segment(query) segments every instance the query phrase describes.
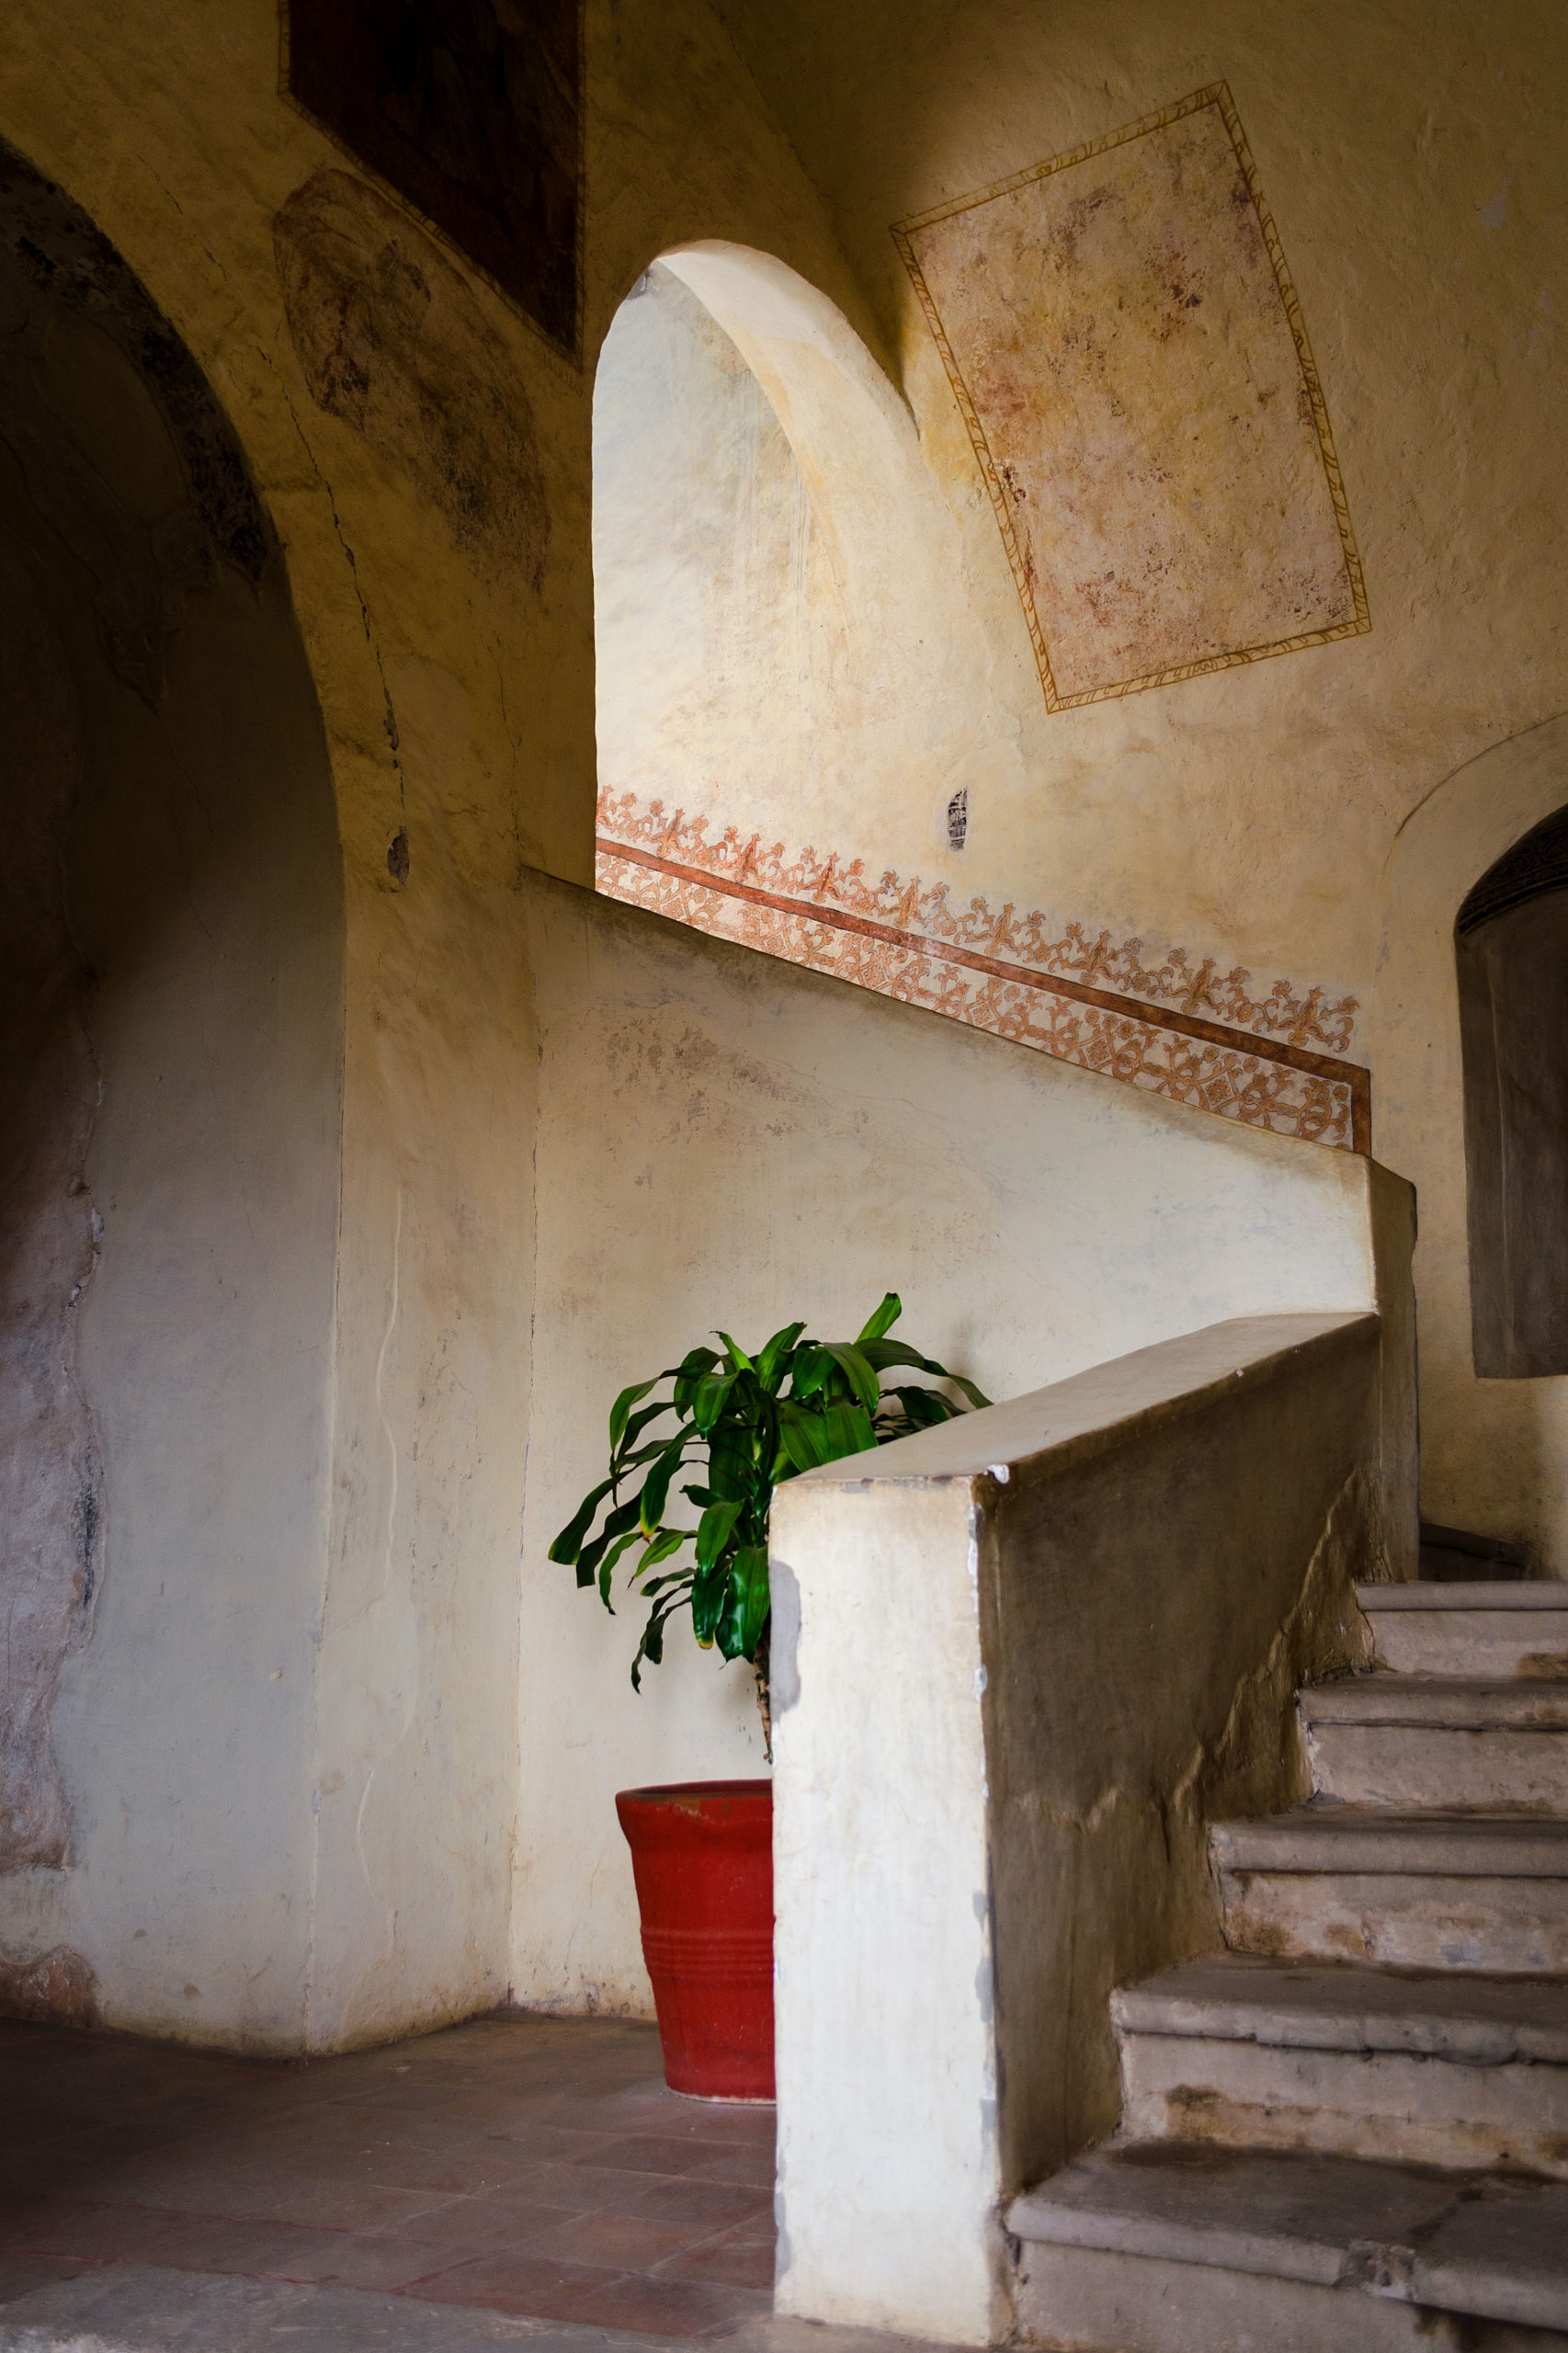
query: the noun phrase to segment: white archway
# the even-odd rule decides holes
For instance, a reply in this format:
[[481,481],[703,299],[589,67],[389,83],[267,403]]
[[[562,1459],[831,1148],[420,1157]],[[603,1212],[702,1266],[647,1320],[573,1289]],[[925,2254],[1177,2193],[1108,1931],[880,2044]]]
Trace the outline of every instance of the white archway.
[[[963,883],[948,813],[957,796],[983,808],[989,779],[1017,762],[1014,728],[993,691],[993,655],[970,604],[959,531],[903,401],[837,307],[778,259],[733,244],[709,240],[667,250],[623,306],[602,350],[596,392],[596,590],[602,802],[682,816],[711,843],[728,829],[786,860],[858,861],[872,883],[887,870]],[[748,400],[756,421],[756,449],[744,449],[734,405]],[[662,335],[636,304],[662,304]],[[701,922],[702,911],[670,901],[665,910]],[[756,945],[778,949],[778,938],[740,928]],[[794,888],[809,893],[811,875],[796,864]]]

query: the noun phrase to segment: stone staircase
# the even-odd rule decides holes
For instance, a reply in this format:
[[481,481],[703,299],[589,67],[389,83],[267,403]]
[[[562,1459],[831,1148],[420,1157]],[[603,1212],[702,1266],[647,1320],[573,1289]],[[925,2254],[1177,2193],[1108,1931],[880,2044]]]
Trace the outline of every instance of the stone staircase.
[[1305,1690],[1299,1700],[1316,1796],[1280,1818],[1215,1825],[1210,1841],[1227,1950],[1184,1963],[1112,1996],[1125,2097],[1119,2135],[1012,2203],[1006,2223],[1019,2244],[1019,2330],[1038,2345],[1128,2353],[1568,2353],[1568,1584],[1483,1582],[1364,1586],[1358,1595],[1376,1634],[1377,1671]]

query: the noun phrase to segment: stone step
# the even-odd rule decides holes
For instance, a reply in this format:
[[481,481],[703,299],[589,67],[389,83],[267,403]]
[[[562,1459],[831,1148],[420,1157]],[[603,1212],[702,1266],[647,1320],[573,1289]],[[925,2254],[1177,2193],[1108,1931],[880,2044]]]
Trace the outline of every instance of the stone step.
[[1056,2347],[1128,2353],[1568,2353],[1568,2187],[1470,2176],[1447,2176],[1344,2158],[1120,2143],[1090,2154],[1010,2204],[1006,2225],[1020,2243],[1020,2334]]
[[1495,1678],[1524,1677],[1534,1678],[1568,1676],[1568,1582],[1539,1581],[1359,1586],[1357,1589],[1359,1605],[1372,1625],[1378,1665],[1396,1673]]
[[1233,1954],[1198,1958],[1112,1995],[1112,2016],[1122,2049],[1122,2133],[1137,2143],[1168,2138],[1242,2147],[1291,2149],[1450,2168],[1506,2167],[1568,2180],[1568,1981],[1469,1976],[1450,1971],[1397,1973],[1344,1964],[1298,1963]]
[[1568,1821],[1553,1816],[1395,1813],[1378,1808],[1313,1802],[1276,1817],[1213,1825],[1210,1849],[1218,1876],[1226,1942],[1235,1950],[1267,1956],[1365,1961],[1386,1967],[1553,1975],[1568,1974]]
[[1298,1698],[1316,1790],[1324,1796],[1346,1802],[1413,1811],[1432,1805],[1447,1813],[1517,1811],[1568,1813],[1568,1681],[1518,1679],[1492,1681],[1372,1673],[1305,1688]]

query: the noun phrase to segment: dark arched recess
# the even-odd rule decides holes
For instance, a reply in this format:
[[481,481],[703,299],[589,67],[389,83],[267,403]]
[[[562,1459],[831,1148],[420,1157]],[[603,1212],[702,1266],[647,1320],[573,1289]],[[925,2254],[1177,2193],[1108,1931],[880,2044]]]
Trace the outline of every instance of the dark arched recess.
[[1458,913],[1456,944],[1463,1059],[1470,1267],[1475,1370],[1483,1378],[1527,1378],[1568,1373],[1568,811],[1566,806],[1525,835],[1472,888]]

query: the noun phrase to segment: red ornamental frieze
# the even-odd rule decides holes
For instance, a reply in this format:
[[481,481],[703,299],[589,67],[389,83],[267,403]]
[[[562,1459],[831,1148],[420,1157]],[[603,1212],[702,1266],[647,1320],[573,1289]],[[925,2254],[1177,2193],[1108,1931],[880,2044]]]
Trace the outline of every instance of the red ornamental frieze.
[[1145,965],[1140,940],[1117,946],[1070,923],[1054,938],[1044,915],[992,911],[979,897],[955,911],[944,884],[904,883],[891,871],[871,886],[860,862],[804,851],[795,859],[732,826],[709,842],[707,819],[605,794],[600,799],[597,879],[600,891],[686,924],[952,1017],[1171,1100],[1292,1137],[1346,1150],[1369,1149],[1369,1092],[1365,1071],[1333,1058],[1349,1040],[1358,1001],[1278,981],[1266,995],[1253,995],[1246,970],[1221,973],[1213,958],[1194,964],[1180,949]]
[[761,835],[729,824],[710,842],[707,817],[666,811],[660,801],[642,808],[632,793],[600,795],[597,830],[606,843],[639,847],[722,881],[745,884],[800,902],[835,907],[918,937],[949,943],[1125,995],[1331,1055],[1346,1054],[1359,1002],[1312,987],[1300,992],[1286,979],[1276,979],[1266,994],[1254,995],[1251,972],[1211,957],[1194,960],[1180,947],[1146,964],[1141,938],[1114,944],[1108,930],[1093,935],[1076,922],[1059,927],[1040,910],[1020,915],[1010,903],[996,911],[981,896],[955,908],[945,881],[927,885],[887,870],[873,886],[861,861],[807,849],[790,860],[781,843],[765,847]]

